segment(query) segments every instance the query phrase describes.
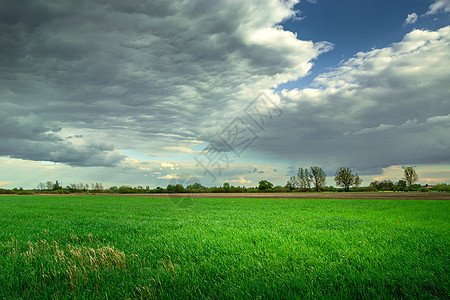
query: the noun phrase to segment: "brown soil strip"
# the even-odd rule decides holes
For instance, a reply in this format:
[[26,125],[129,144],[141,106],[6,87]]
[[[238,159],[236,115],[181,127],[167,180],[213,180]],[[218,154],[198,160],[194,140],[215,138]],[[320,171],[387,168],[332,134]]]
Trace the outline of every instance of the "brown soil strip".
[[[345,193],[340,193],[198,193],[191,195],[196,198],[261,198],[284,199],[397,199],[420,200],[450,200],[450,193],[446,193],[432,192],[428,193],[410,192],[399,193],[391,192],[386,192],[374,193],[370,192],[360,193]],[[110,194],[107,196],[123,196],[146,197],[190,197],[190,193],[172,193],[170,194]]]
[[[365,192],[359,193],[355,192],[345,193],[296,193],[291,193],[198,193],[192,194],[186,193],[168,193],[128,194],[86,194],[82,193],[76,194],[36,194],[34,195],[47,196],[110,196],[133,197],[152,197],[157,198],[178,197],[182,198],[186,197],[203,198],[260,198],[283,199],[383,199],[387,200],[391,199],[406,200],[450,200],[450,193],[436,192],[425,193],[419,192]],[[13,196],[16,194],[2,194],[1,196]]]

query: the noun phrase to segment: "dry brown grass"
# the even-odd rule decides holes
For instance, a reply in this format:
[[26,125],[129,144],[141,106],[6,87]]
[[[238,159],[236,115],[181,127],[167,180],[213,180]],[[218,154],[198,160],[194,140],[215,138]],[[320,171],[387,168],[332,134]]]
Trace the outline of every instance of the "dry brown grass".
[[[18,245],[17,240],[12,239],[9,245],[10,250],[8,254],[15,259],[33,267],[39,271],[39,276],[43,281],[48,280],[57,282],[63,285],[67,284],[72,291],[76,289],[77,283],[81,280],[86,282],[94,277],[98,279],[102,278],[102,273],[113,272],[127,269],[126,256],[124,252],[120,251],[109,245],[97,247],[91,245],[77,245],[67,244],[62,247],[57,241],[48,241],[44,239],[34,243],[29,241],[25,251],[20,251]],[[81,240],[76,235],[72,234],[70,239],[76,241]],[[92,234],[88,234],[87,237],[93,243]]]
[[[52,285],[60,289],[68,289],[73,296],[78,296],[81,286],[93,286],[93,292],[100,289],[101,283],[119,272],[126,271],[128,267],[137,262],[138,255],[134,254],[128,255],[112,246],[108,245],[103,245],[90,233],[79,236],[72,232],[68,239],[70,243],[62,243],[54,240],[50,241],[43,239],[36,242],[28,242],[25,246],[13,238],[5,243],[0,243],[1,248],[7,249],[7,256],[17,264],[21,264],[34,273],[36,285],[40,289],[45,286]],[[157,299],[162,292],[161,282],[149,277],[150,281],[143,285],[136,285],[132,292],[133,298],[142,299]],[[158,263],[165,272],[175,275],[175,267],[171,259],[169,257],[160,259]],[[51,296],[56,299],[59,295],[55,294]]]
[[170,257],[168,256],[167,260],[163,258],[160,259],[159,262],[160,263],[162,267],[165,272],[169,272],[173,274],[175,274],[176,273],[174,265]]

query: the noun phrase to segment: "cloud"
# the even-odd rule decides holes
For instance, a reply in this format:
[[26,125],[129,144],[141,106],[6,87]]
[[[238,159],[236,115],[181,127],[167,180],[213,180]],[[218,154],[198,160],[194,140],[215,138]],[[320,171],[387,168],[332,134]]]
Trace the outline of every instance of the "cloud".
[[411,24],[412,24],[416,23],[418,19],[418,15],[415,13],[410,13],[412,14],[408,14],[406,19],[404,23],[404,26]]
[[38,161],[50,161],[60,163],[64,163],[74,166],[115,166],[123,160],[124,156],[115,151],[113,146],[103,143],[92,141],[89,143],[82,143],[76,144],[61,136],[61,128],[58,126],[38,118],[35,114],[31,113],[27,115],[19,116],[10,115],[5,112],[0,112],[0,138],[2,142],[0,145],[0,156],[8,156],[14,158],[25,158]]
[[4,114],[9,118],[0,151],[0,155],[33,160],[44,160],[84,166],[115,165],[124,158],[116,153],[126,153],[128,149],[159,155],[169,152],[189,152],[192,146],[211,139],[227,119],[241,110],[243,104],[252,100],[260,91],[306,75],[312,66],[312,61],[322,53],[331,49],[329,43],[299,40],[295,34],[276,25],[284,20],[295,16],[294,6],[298,1],[259,0],[249,1],[152,1],[131,3],[115,0],[80,1],[76,5],[69,1],[24,1],[19,5],[16,1],[8,0],[0,8],[0,28],[2,43],[0,51],[0,97]]
[[370,128],[364,128],[354,133],[352,133],[356,135],[361,134],[367,134],[371,133],[378,132],[394,128],[396,127],[393,125],[380,124],[379,126]]
[[[450,169],[437,165],[430,165],[426,166],[414,166],[419,176],[419,184],[428,184],[445,183],[449,181],[450,175]],[[404,177],[404,172],[405,166],[393,165],[383,170],[383,174],[374,177],[369,180],[376,180],[380,181],[383,180],[387,180],[398,181]]]
[[[158,0],[138,3],[115,0],[71,1],[7,1],[0,3],[0,65],[0,127],[0,155],[6,157],[25,173],[27,164],[51,179],[55,171],[65,178],[83,178],[117,184],[142,184],[153,182],[165,186],[164,176],[189,173],[198,174],[204,184],[213,182],[193,158],[201,144],[215,141],[224,128],[263,90],[284,110],[281,117],[271,120],[241,157],[217,178],[218,183],[222,179],[240,180],[244,170],[259,170],[245,175],[246,181],[257,182],[262,179],[278,182],[284,181],[285,167],[293,164],[326,166],[329,175],[341,166],[355,167],[369,174],[392,164],[448,162],[449,138],[448,134],[449,56],[449,26],[436,31],[415,30],[406,35],[402,41],[385,48],[359,53],[333,70],[319,76],[310,88],[274,93],[273,88],[308,74],[316,58],[333,47],[327,42],[302,40],[279,25],[282,21],[297,16],[293,6],[299,1],[258,0],[248,1],[166,1]],[[437,1],[430,8],[430,13],[445,10],[447,2]],[[265,156],[271,165],[250,163],[252,156]],[[164,158],[164,161],[150,161],[147,157]],[[52,162],[51,166],[36,161]],[[274,168],[280,171],[274,176]]]
[[248,184],[252,183],[252,181],[244,179],[241,175],[239,178],[240,179],[234,180],[226,180],[226,182],[237,183],[241,184],[242,185]]
[[443,11],[450,14],[450,0],[435,0],[435,2],[434,3],[430,5],[429,9],[426,13],[425,15],[433,15],[437,14],[442,11]]
[[450,54],[448,50],[450,45],[450,26],[435,31],[415,30],[407,34],[402,41],[381,49],[358,53],[352,58],[341,63],[339,67],[316,78],[313,86],[305,89],[285,90],[281,92],[281,106],[285,113],[280,120],[274,120],[267,133],[259,138],[251,147],[251,151],[261,151],[275,158],[296,161],[298,166],[320,165],[326,167],[327,174],[333,174],[338,167],[345,166],[355,168],[362,174],[380,174],[383,168],[398,164],[438,164],[450,162],[450,123],[448,122],[450,85]]
[[175,163],[168,162],[164,162],[160,164],[160,169],[165,168],[167,168],[173,170],[179,169],[179,164]]
[[165,148],[163,149],[171,152],[182,153],[194,154],[198,154],[199,152],[200,151],[195,151],[187,147],[172,146],[163,147]]
[[[164,168],[160,170],[161,161],[147,160],[141,160],[126,158],[115,167],[112,172],[111,167],[97,167],[69,166],[65,164],[56,164],[48,162],[38,162],[29,160],[15,159],[0,157],[0,168],[4,176],[0,181],[6,181],[2,187],[9,188],[22,186],[26,188],[35,188],[39,182],[54,181],[58,180],[65,186],[71,183],[89,183],[101,182],[105,187],[125,185],[135,186],[139,185],[155,187],[165,187],[176,182],[186,185],[194,180],[205,186],[216,186],[221,185],[225,182],[237,182],[241,185],[251,186],[255,182],[265,179],[275,183],[285,185],[286,179],[284,175],[271,172],[273,166],[282,167],[276,163],[266,164],[238,163],[232,164],[227,168],[223,169],[220,176],[216,173],[216,181],[193,161],[167,161],[163,163],[180,166],[176,172],[170,168]],[[245,181],[241,180],[243,169],[255,169],[266,171],[263,173],[253,173],[245,175]]]
[[177,179],[181,177],[181,175],[179,174],[170,174],[163,176],[157,178],[160,179]]

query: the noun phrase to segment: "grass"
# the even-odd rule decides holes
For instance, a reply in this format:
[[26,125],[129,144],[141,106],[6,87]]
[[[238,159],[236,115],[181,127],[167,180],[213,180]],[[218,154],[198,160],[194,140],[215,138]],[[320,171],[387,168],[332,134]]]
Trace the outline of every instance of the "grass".
[[1,196],[0,201],[0,299],[87,298],[179,299],[186,298],[220,299],[227,298],[361,298],[365,299],[408,298],[449,299],[450,249],[450,202],[413,200],[316,200],[294,199],[196,199],[192,206],[173,205],[175,199],[126,197],[89,196]]

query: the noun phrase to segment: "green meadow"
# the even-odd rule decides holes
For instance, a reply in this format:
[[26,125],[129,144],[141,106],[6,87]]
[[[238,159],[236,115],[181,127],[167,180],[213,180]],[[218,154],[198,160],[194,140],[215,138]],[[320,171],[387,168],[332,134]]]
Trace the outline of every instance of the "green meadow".
[[450,202],[425,200],[333,200],[277,199],[206,199],[184,200],[161,198],[94,196],[0,196],[0,299],[96,298],[125,299],[248,299],[299,298],[380,299],[393,298],[416,299],[448,299],[450,295]]

